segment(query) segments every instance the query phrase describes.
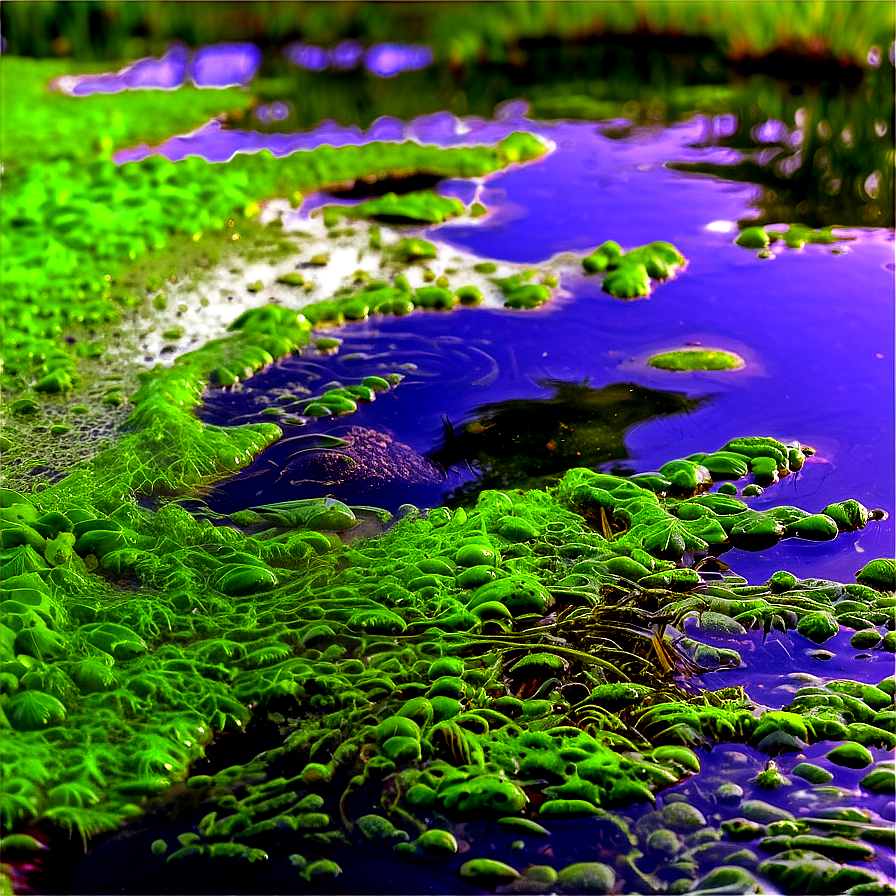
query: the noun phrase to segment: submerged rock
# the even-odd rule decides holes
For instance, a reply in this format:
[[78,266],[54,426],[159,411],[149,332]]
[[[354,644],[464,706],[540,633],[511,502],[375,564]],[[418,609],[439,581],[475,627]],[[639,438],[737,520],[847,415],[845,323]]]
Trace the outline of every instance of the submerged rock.
[[291,482],[314,482],[333,487],[345,484],[378,486],[386,483],[437,484],[444,480],[444,472],[409,446],[381,432],[361,426],[351,426],[340,436],[347,444],[343,447],[307,451],[291,462],[288,471]]

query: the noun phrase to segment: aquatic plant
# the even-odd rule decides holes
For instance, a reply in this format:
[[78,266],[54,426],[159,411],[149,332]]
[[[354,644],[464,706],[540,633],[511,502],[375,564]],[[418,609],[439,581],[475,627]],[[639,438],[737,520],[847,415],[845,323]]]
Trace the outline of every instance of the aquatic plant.
[[606,272],[602,284],[603,290],[618,298],[629,299],[648,296],[651,291],[650,280],[664,281],[686,265],[685,257],[671,244],[663,242],[655,242],[624,252],[617,242],[607,241],[582,260],[583,269],[589,274]]

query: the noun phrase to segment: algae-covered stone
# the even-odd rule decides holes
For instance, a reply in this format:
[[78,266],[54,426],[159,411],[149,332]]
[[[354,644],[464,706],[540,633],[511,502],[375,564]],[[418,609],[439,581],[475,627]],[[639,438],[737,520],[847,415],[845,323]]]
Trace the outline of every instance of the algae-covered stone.
[[827,541],[836,538],[839,530],[836,522],[824,514],[814,514],[794,521],[785,527],[785,536],[817,541]]
[[396,256],[402,260],[409,262],[418,260],[433,259],[437,257],[437,250],[434,244],[424,239],[418,238],[402,238],[395,246],[393,250]]
[[546,303],[551,297],[550,289],[543,284],[520,284],[506,293],[505,307],[516,309],[533,309]]
[[726,635],[732,635],[736,636],[746,634],[746,629],[736,620],[722,614],[710,611],[705,611],[696,616],[697,620],[698,628],[708,634],[717,636]]
[[721,894],[760,894],[767,891],[754,875],[744,868],[736,866],[723,865],[716,868],[700,879],[688,892],[695,894],[703,894],[707,896]]
[[694,751],[687,747],[675,745],[664,745],[654,749],[650,755],[655,761],[665,764],[679,767],[684,770],[696,773],[700,772],[700,762]]
[[787,892],[796,893],[841,893],[848,892],[849,888],[857,884],[872,882],[879,877],[874,872],[852,866],[844,866],[813,851],[808,850],[792,849],[762,863],[758,867],[759,872],[767,875],[784,887]]
[[858,631],[850,638],[850,645],[858,650],[871,650],[881,644],[882,637],[876,629],[869,628]]
[[739,804],[743,798],[744,794],[743,788],[739,785],[733,782],[724,782],[716,788],[715,795],[717,800],[722,804],[735,806]]
[[806,742],[810,739],[810,730],[806,718],[795,712],[773,710],[766,712],[762,715],[753,733],[751,741],[755,743],[761,741],[770,734],[780,732]]
[[592,803],[582,799],[552,799],[543,803],[539,810],[539,818],[550,819],[583,818],[600,814],[600,810]]
[[682,844],[679,838],[673,831],[669,830],[660,829],[653,832],[648,836],[646,845],[650,851],[666,859],[671,859],[678,855],[682,848]]
[[398,765],[419,761],[421,757],[421,748],[419,739],[413,737],[393,736],[383,743],[383,755]]
[[665,825],[672,830],[687,833],[705,826],[707,822],[705,817],[699,809],[685,802],[676,802],[663,806],[662,815]]
[[[432,704],[426,697],[416,697],[407,701],[398,709],[396,716],[411,719],[418,727],[418,737],[420,726],[426,727],[433,721],[434,713]],[[400,733],[406,736],[414,736],[413,731],[390,731],[384,730],[382,740]]]
[[526,542],[538,536],[538,530],[530,521],[517,517],[506,517],[499,522],[498,530],[498,534],[510,541],[515,542]]
[[549,836],[551,831],[531,819],[518,817],[508,816],[497,819],[498,825],[503,829],[512,833],[515,832],[538,836]]
[[873,847],[863,842],[829,834],[823,836],[807,834],[800,834],[792,838],[790,848],[811,850],[836,861],[872,861],[876,856],[876,852]]
[[881,591],[896,592],[896,559],[884,558],[871,561],[855,574],[857,583],[871,587]]
[[867,748],[858,743],[846,743],[834,748],[826,754],[826,758],[831,762],[837,765],[849,768],[858,769],[865,768],[873,762],[873,757]]
[[782,786],[790,785],[791,781],[782,775],[776,763],[770,761],[765,769],[756,776],[756,785],[762,789],[771,790]]
[[406,832],[396,828],[389,820],[382,816],[374,814],[368,814],[358,818],[356,822],[357,827],[368,840],[379,841],[406,841],[410,838]]
[[792,813],[761,800],[751,799],[742,802],[740,810],[745,818],[760,824],[769,824],[778,821],[795,819]]
[[[744,818],[733,818],[721,822],[720,827],[723,832],[727,835],[729,839],[737,841],[756,839],[766,835],[767,831],[766,825],[757,821]],[[772,821],[781,819],[773,816]],[[749,802],[759,802],[757,801],[746,801]]]
[[419,836],[415,844],[424,854],[435,857],[443,857],[456,854],[458,850],[458,843],[452,832],[436,829],[430,829]]
[[766,249],[770,244],[770,238],[768,234],[761,226],[745,227],[735,240],[736,245],[747,248],[758,249]]
[[833,775],[825,769],[812,763],[806,762],[801,762],[793,768],[791,773],[795,776],[803,779],[813,784],[825,784],[833,779]]
[[342,873],[342,869],[336,862],[326,859],[320,859],[307,865],[300,875],[310,882],[333,880]]
[[488,773],[475,775],[471,778],[453,782],[438,791],[447,812],[482,817],[502,817],[508,814],[520,812],[529,800],[521,788],[501,775]]
[[454,560],[457,565],[461,567],[496,566],[499,561],[498,554],[489,542],[475,542],[461,546],[455,554]]
[[514,574],[482,586],[472,593],[468,607],[472,610],[479,604],[489,601],[497,601],[504,604],[514,615],[533,614],[543,614],[553,603],[552,597],[536,578],[523,574]]
[[628,299],[648,296],[650,292],[650,279],[646,267],[642,264],[626,265],[608,273],[603,281],[602,289],[617,298]]
[[599,247],[590,255],[585,257],[582,263],[586,272],[591,273],[602,272],[618,265],[618,261],[622,254],[622,250],[618,243],[611,241],[607,241]]
[[801,618],[797,627],[799,633],[816,643],[824,643],[839,632],[839,625],[831,614],[823,611],[809,612]]
[[704,371],[733,370],[742,368],[745,364],[744,359],[737,354],[720,350],[696,349],[684,349],[657,354],[648,359],[647,364],[655,368],[672,371]]
[[869,510],[858,501],[851,499],[845,501],[837,502],[827,505],[821,512],[834,520],[840,531],[848,532],[864,527],[871,517]]
[[505,863],[496,860],[479,858],[467,861],[460,866],[458,873],[463,880],[471,885],[484,889],[491,890],[500,885],[505,884],[520,877],[520,873]]
[[860,782],[861,787],[874,793],[886,793],[892,795],[896,790],[896,772],[893,767],[883,766],[879,766],[864,776]]
[[383,744],[391,738],[397,736],[414,739],[420,741],[420,726],[411,718],[403,715],[395,715],[384,720],[377,725],[373,732],[374,738],[377,743]]
[[356,217],[375,218],[390,221],[408,222],[409,221],[435,224],[463,214],[464,206],[458,199],[441,196],[429,190],[407,192],[400,195],[390,192],[355,206],[346,207],[328,206],[323,210],[325,214],[331,210],[347,216]]
[[434,696],[429,701],[431,707],[433,712],[433,721],[438,722],[453,718],[461,712],[463,707],[461,703],[458,699],[448,696]]
[[616,883],[616,875],[614,870],[606,864],[597,862],[584,862],[570,865],[562,869],[559,873],[557,882],[562,892],[578,894],[607,894],[612,892]]

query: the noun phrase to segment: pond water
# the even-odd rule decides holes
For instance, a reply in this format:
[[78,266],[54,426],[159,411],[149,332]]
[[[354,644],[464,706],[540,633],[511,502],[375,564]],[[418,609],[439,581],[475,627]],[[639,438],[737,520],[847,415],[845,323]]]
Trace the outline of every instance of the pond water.
[[[404,228],[405,233],[430,238],[483,260],[540,267],[568,252],[580,257],[608,239],[626,249],[659,239],[675,244],[687,258],[687,267],[644,299],[622,301],[602,292],[599,280],[568,264],[556,299],[533,312],[479,307],[368,319],[325,331],[342,342],[335,355],[309,350],[282,360],[233,389],[207,390],[200,417],[224,426],[269,419],[263,412],[283,393],[400,372],[400,384],[350,416],[283,424],[284,438],[260,454],[244,472],[215,486],[205,498],[208,508],[222,514],[277,501],[323,496],[388,509],[470,504],[480,489],[530,487],[579,464],[624,475],[655,470],[668,460],[718,448],[735,436],[762,435],[815,448],[805,467],[748,501],[756,510],[787,503],[813,513],[850,496],[890,517],[828,543],[789,539],[759,553],[731,549],[722,559],[751,583],[764,583],[775,570],[848,582],[868,560],[894,554],[893,232],[853,213],[809,223],[840,224],[837,243],[790,249],[778,241],[767,259],[733,243],[743,222],[789,223],[758,172],[752,182],[741,177],[744,160],[763,145],[789,143],[800,121],[777,125],[771,117],[747,147],[732,138],[751,126],[726,114],[694,114],[676,123],[545,121],[512,104],[497,118],[458,118],[446,111],[416,118],[325,125],[297,132],[237,130],[218,121],[155,148],[134,147],[118,154],[121,164],[157,152],[175,160],[196,153],[214,162],[267,147],[277,156],[312,146],[410,138],[447,145],[495,139],[520,128],[544,137],[554,148],[544,159],[477,181],[444,181],[438,192],[485,203],[487,216],[434,228]],[[44,873],[44,891],[92,893],[289,892],[288,842],[271,849],[269,865],[210,872],[206,864],[143,872],[152,841],[187,830],[205,812],[179,787],[158,813]],[[476,820],[456,826],[461,853],[442,862],[412,863],[383,849],[334,854],[344,873],[319,893],[481,893],[456,877],[460,862],[482,855],[512,864],[611,861],[620,851],[618,828],[602,818],[557,822],[545,844]],[[830,788],[801,782],[769,792],[755,782],[771,758],[747,746],[722,745],[700,750],[701,773],[661,794],[655,808],[643,803],[617,814],[644,840],[669,806],[684,802],[716,825],[740,814],[719,794],[721,784],[737,784],[746,795],[808,819],[861,802],[869,823],[883,827],[895,820],[892,795],[863,793],[857,784],[864,773],[835,765],[825,757],[832,744],[822,743],[775,759],[786,777],[799,762],[816,762],[834,775]],[[703,673],[689,683],[709,688],[743,685],[756,703],[778,710],[803,683],[841,677],[874,684],[893,671],[892,654],[856,652],[843,631],[823,649],[794,632],[714,638],[688,627],[681,634],[742,652],[744,667]],[[328,437],[357,437],[376,434],[397,450],[381,475],[327,477]],[[247,50],[236,82],[215,71],[212,57],[172,55],[163,71],[133,68],[116,76],[132,88],[145,76],[218,84],[248,82],[260,62]],[[670,372],[649,368],[645,360],[657,352],[698,345],[735,352],[747,361],[742,369],[724,372]],[[680,847],[703,874],[728,861],[755,869],[757,844],[749,839],[702,850],[682,832]],[[675,878],[660,852],[620,874],[622,893],[664,889]],[[324,58],[311,46],[294,46],[297,63],[312,71],[361,65],[348,45]],[[224,737],[208,766],[230,766],[247,746]],[[878,844],[868,864],[894,880],[893,848]],[[309,197],[289,225],[301,229],[303,217],[334,196]],[[111,89],[112,79],[67,85],[71,93]],[[391,72],[388,46],[363,64]],[[270,746],[276,735],[262,725],[249,744]],[[363,793],[352,807],[356,815],[377,809]],[[893,755],[874,748],[875,761]]]
[[[394,509],[405,502],[431,507],[476,478],[466,457],[451,458],[452,444],[445,445],[446,422],[455,432],[515,400],[533,400],[529,436],[542,409],[546,431],[561,422],[549,400],[559,386],[587,386],[565,411],[588,426],[587,402],[603,390],[631,385],[641,407],[612,406],[622,423],[616,434],[602,433],[605,453],[595,458],[608,469],[642,472],[751,432],[815,447],[805,467],[750,502],[759,509],[784,502],[814,513],[846,495],[889,513],[891,519],[830,543],[789,540],[759,555],[735,551],[725,557],[739,573],[759,583],[777,569],[846,581],[870,558],[885,555],[893,540],[894,480],[890,447],[893,442],[893,236],[887,229],[839,228],[843,242],[792,249],[780,246],[772,259],[735,245],[736,221],[749,217],[758,187],[671,170],[666,162],[722,162],[731,157],[728,148],[695,148],[706,122],[697,121],[666,128],[641,128],[622,138],[607,138],[604,126],[587,123],[529,124],[557,147],[545,160],[488,179],[479,195],[492,213],[474,224],[452,224],[422,232],[485,259],[537,265],[564,251],[582,254],[610,238],[627,248],[661,238],[676,244],[689,260],[687,269],[646,299],[622,301],[603,293],[595,279],[575,273],[561,280],[568,297],[534,311],[462,309],[353,323],[334,333],[344,344],[333,358],[307,355],[286,360],[235,389],[207,393],[202,416],[214,423],[247,422],[255,396],[297,382],[348,381],[371,373],[371,360],[383,373],[413,364],[399,388],[348,418],[287,429],[287,439],[265,451],[243,475],[219,486],[211,507],[226,513],[253,504],[326,494]],[[301,445],[288,437],[344,431],[348,426],[374,427],[426,457],[441,451],[450,462],[443,486],[394,486],[365,496],[363,487],[285,485],[296,477],[283,472],[284,459]],[[696,344],[736,352],[748,361],[744,369],[725,372],[666,372],[645,365],[652,354]],[[509,431],[503,437],[519,441],[526,433]],[[444,192],[461,193],[460,185],[447,184]],[[516,484],[498,472],[497,483]]]

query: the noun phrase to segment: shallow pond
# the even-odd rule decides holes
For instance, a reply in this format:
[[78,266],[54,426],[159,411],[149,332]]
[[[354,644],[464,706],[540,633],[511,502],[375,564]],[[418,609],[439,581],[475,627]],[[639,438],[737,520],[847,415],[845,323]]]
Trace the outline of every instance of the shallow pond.
[[[364,502],[364,488],[286,486],[300,475],[282,471],[284,459],[306,443],[289,439],[359,426],[378,429],[427,457],[441,450],[452,460],[452,443],[445,444],[446,423],[456,432],[516,400],[532,401],[531,414],[501,435],[521,448],[503,455],[505,464],[522,466],[540,424],[548,442],[566,413],[583,427],[606,426],[605,418],[587,410],[600,391],[636,387],[631,406],[617,396],[609,414],[621,423],[591,437],[598,462],[629,473],[653,470],[670,458],[716,447],[746,432],[768,434],[786,442],[797,439],[818,451],[801,470],[750,502],[758,508],[786,502],[815,513],[845,494],[890,514],[890,520],[827,544],[788,541],[759,555],[736,552],[727,558],[738,572],[757,583],[783,567],[800,575],[849,580],[868,558],[883,554],[893,541],[894,475],[888,446],[893,443],[892,329],[893,236],[889,230],[838,228],[843,242],[789,249],[778,244],[771,259],[734,244],[738,221],[749,217],[757,187],[669,170],[666,162],[725,161],[729,150],[694,147],[708,125],[702,120],[669,128],[636,129],[627,137],[610,139],[593,123],[530,126],[557,146],[543,161],[489,179],[480,194],[491,214],[473,224],[452,223],[423,233],[483,258],[536,266],[565,251],[581,254],[610,238],[627,247],[665,238],[688,257],[687,269],[643,299],[622,302],[601,291],[599,281],[574,271],[561,279],[566,296],[532,312],[465,309],[399,318],[374,317],[333,332],[344,343],[333,358],[309,354],[284,361],[232,391],[209,392],[202,414],[213,423],[247,422],[257,393],[286,388],[289,383],[350,382],[354,370],[404,371],[400,387],[346,419],[286,429],[287,438],[261,455],[244,476],[219,486],[211,507],[227,512],[254,504],[322,494],[395,508],[405,502],[432,506],[475,477],[462,455],[448,465],[444,487],[407,491],[397,482],[389,494]],[[740,371],[670,372],[647,367],[646,359],[658,352],[697,344],[736,352],[748,362]],[[583,388],[560,411],[550,402],[561,386]],[[516,471],[498,471],[494,482],[513,487]]]
[[[309,350],[278,363],[232,390],[209,390],[200,416],[218,425],[262,419],[276,396],[398,371],[405,377],[397,387],[348,417],[284,424],[285,436],[238,476],[215,487],[207,498],[210,509],[225,513],[268,502],[327,495],[394,511],[407,502],[423,508],[471,500],[480,487],[514,488],[582,463],[622,473],[651,471],[666,461],[754,432],[811,445],[817,452],[802,468],[749,502],[758,509],[786,502],[814,513],[846,494],[890,513],[890,520],[824,544],[791,539],[758,554],[733,549],[722,558],[751,582],[762,583],[776,570],[849,581],[868,558],[885,555],[893,543],[892,295],[893,237],[888,230],[843,228],[840,243],[789,249],[778,243],[771,258],[734,244],[738,221],[749,217],[757,187],[669,169],[666,162],[730,162],[731,150],[697,145],[713,121],[702,117],[684,124],[638,128],[609,138],[602,124],[524,122],[557,146],[546,160],[487,179],[476,191],[490,213],[474,224],[454,224],[418,232],[483,259],[538,266],[560,253],[581,253],[610,238],[627,247],[662,238],[671,241],[688,257],[687,269],[642,300],[622,301],[605,294],[595,280],[570,267],[561,278],[562,296],[537,311],[466,309],[370,319],[325,332],[343,341],[334,355]],[[617,849],[615,828],[588,818],[555,825],[546,845],[502,831],[495,823],[467,822],[455,829],[463,851],[451,861],[410,865],[377,850],[340,857],[343,875],[323,892],[415,893],[479,892],[456,878],[461,860],[482,855],[515,865],[607,860]],[[690,628],[684,633],[742,653],[744,668],[706,673],[693,681],[711,689],[741,684],[757,703],[778,710],[808,681],[843,677],[874,684],[892,671],[891,654],[857,652],[844,631],[822,649],[796,633],[715,638]],[[655,812],[645,805],[620,814],[646,837],[665,806],[682,799],[715,825],[740,814],[717,795],[722,783],[742,785],[746,798],[768,800],[799,817],[860,801],[879,825],[894,820],[893,799],[859,796],[860,773],[830,765],[836,787],[790,786],[769,793],[755,785],[769,758],[749,747],[719,746],[701,756],[701,774],[663,793]],[[172,826],[161,821],[98,846],[63,882],[74,892],[218,892],[222,881],[190,868],[175,879],[154,875],[135,885],[125,870],[145,856],[151,841],[183,830],[188,818]],[[362,431],[383,434],[402,449],[381,474],[339,472],[327,479],[325,436],[357,436]],[[747,361],[743,369],[725,372],[667,372],[646,367],[645,359],[659,351],[697,345],[735,351]],[[703,874],[725,860],[756,867],[756,843],[749,840],[702,849],[681,836]],[[291,883],[273,863],[269,875],[255,870],[227,880],[234,892],[281,891]],[[638,866],[656,888],[669,884],[668,856],[654,854]],[[801,761],[824,762],[828,744],[777,759],[785,776]],[[878,846],[872,866],[893,877],[893,850]],[[461,181],[442,184],[441,191],[469,201],[476,185]],[[645,885],[633,871],[623,878],[626,893]],[[311,198],[306,213],[325,200]]]

